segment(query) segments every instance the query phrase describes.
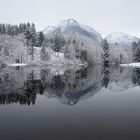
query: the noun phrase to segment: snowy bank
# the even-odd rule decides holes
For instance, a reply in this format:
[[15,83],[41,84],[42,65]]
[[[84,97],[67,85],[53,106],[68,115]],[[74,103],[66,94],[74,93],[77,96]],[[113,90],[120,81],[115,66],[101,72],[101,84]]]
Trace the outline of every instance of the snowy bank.
[[8,64],[8,66],[16,67],[21,66],[19,67],[23,66],[27,66],[27,64],[23,63],[17,63],[13,64]]
[[125,67],[136,67],[140,68],[140,63],[130,63],[128,64],[120,64],[120,66]]
[[16,67],[20,66],[18,67],[31,66],[47,66],[58,67],[62,67],[67,66],[65,67],[72,66],[86,66],[89,64],[85,63],[80,63],[79,61],[75,61],[74,63],[74,61],[66,60],[65,61],[63,60],[61,61],[57,62],[59,61],[54,61],[40,62],[42,61],[38,62],[34,62],[26,63],[20,63],[8,64],[6,65],[12,67]]

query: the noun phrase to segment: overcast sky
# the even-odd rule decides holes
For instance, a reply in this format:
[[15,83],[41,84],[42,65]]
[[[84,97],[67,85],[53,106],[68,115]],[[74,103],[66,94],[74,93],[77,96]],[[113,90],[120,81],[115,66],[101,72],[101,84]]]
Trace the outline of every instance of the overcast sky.
[[59,23],[59,21],[66,19],[73,18],[78,21],[84,24],[92,26],[95,29],[104,33],[109,33],[113,31],[119,31],[124,32],[140,37],[140,0],[0,0],[0,22],[5,22],[15,24],[17,24],[21,22],[33,22],[36,24],[37,30],[41,30],[50,25],[53,25]]

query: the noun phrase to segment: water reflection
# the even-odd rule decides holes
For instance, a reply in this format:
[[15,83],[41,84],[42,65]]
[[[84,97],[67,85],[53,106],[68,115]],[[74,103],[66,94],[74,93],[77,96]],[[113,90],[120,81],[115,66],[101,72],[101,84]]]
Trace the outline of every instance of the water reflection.
[[59,100],[63,104],[73,105],[77,103],[82,100],[87,99],[93,96],[99,92],[102,88],[110,90],[114,92],[123,91],[127,90],[136,86],[140,85],[140,69],[123,68],[114,66],[103,67],[99,65],[93,67],[63,68],[48,68],[30,67],[20,68],[22,67],[10,68],[2,69],[0,73],[0,104],[5,104],[18,103],[21,105],[34,105],[36,101],[37,94],[44,95],[48,98],[55,98]]

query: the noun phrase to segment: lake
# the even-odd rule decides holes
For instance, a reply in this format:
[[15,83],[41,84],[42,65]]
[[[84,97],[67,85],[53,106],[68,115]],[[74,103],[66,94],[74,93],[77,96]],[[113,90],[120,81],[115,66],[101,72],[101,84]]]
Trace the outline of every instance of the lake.
[[140,87],[139,89],[140,81],[140,69],[134,68],[124,68],[117,66],[104,67],[99,65],[89,67],[65,67],[61,68],[57,67],[9,67],[1,69],[0,74],[0,139],[3,140],[140,140]]

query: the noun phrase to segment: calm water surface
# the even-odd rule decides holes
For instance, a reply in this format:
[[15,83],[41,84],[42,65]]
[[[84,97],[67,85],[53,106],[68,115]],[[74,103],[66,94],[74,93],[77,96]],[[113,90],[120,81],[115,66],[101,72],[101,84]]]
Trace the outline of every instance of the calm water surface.
[[124,68],[113,66],[103,68],[101,65],[88,68],[84,67],[64,68],[50,68],[28,67],[22,68],[18,67],[1,69],[0,74],[0,140],[140,140],[140,87],[139,89],[140,81],[140,69]]

